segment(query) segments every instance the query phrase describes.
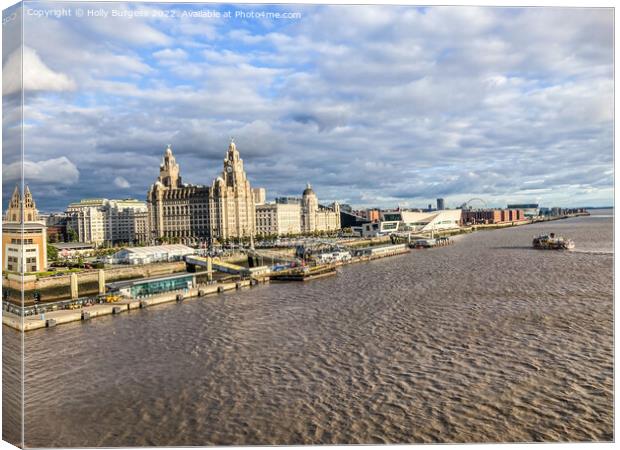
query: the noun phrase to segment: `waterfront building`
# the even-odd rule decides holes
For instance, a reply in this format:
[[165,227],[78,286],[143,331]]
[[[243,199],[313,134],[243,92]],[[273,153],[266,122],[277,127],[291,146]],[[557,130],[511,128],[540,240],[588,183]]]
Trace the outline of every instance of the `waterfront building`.
[[461,210],[423,211],[411,211],[398,210],[394,211],[384,211],[380,221],[360,225],[353,230],[365,237],[370,237],[390,234],[396,232],[402,232],[423,233],[435,231],[455,229],[459,228],[461,224]]
[[436,210],[440,211],[445,209],[445,203],[443,198],[437,198],[437,202],[436,200],[437,206]]
[[256,227],[257,235],[267,236],[268,235],[295,235],[301,233],[301,207],[299,203],[269,203],[256,206]]
[[129,247],[121,250],[112,255],[105,258],[105,262],[109,264],[148,264],[158,262],[164,262],[179,261],[183,260],[185,256],[194,254],[195,250],[187,246],[180,244],[169,244],[164,245],[141,247]]
[[133,218],[134,240],[135,243],[144,245],[149,243],[151,236],[150,237],[149,217],[148,206],[146,211],[135,212]]
[[173,154],[171,146],[168,145],[161,163],[158,177],[156,181],[149,189],[147,196],[148,222],[150,234],[148,241],[193,244],[206,241],[210,237],[209,207],[209,187],[199,185],[183,184],[180,172],[180,167]]
[[88,242],[98,245],[105,243],[113,244],[137,242],[137,225],[144,229],[144,223],[138,223],[137,216],[144,216],[147,212],[146,203],[132,199],[119,200],[97,199],[85,199],[69,205],[66,211],[68,228],[74,230],[80,242]]
[[68,218],[67,226],[69,230],[73,230],[77,235],[78,241],[91,243],[95,245],[102,245],[106,237],[105,199],[85,199],[78,202],[72,203],[67,207],[66,214]]
[[23,198],[20,194],[19,187],[16,186],[8,206],[2,226],[2,252],[3,256],[2,269],[11,272],[37,272],[45,270],[47,266],[47,232],[45,222],[40,218],[33,198],[28,186],[25,186]]
[[301,203],[301,224],[303,233],[308,233],[338,230],[341,228],[340,215],[340,208],[337,202],[334,202],[331,207],[326,207],[319,204],[317,195],[313,190],[309,182],[303,192]]
[[381,215],[381,211],[378,209],[366,209],[368,210],[364,211],[364,215],[366,219],[372,222],[375,222],[380,220]]
[[107,290],[112,293],[134,299],[138,299],[168,292],[179,291],[183,292],[196,286],[196,274],[183,273],[158,277],[115,282],[106,284]]
[[162,162],[158,179],[150,188],[147,194],[148,220],[151,240],[156,240],[160,242],[181,243],[189,245],[198,245],[214,239],[223,240],[234,238],[253,236],[256,232],[255,219],[255,197],[260,201],[264,201],[265,189],[252,190],[243,167],[243,161],[240,157],[234,141],[231,140],[226,156],[222,174],[214,180],[211,186],[183,184],[181,180],[180,168],[172,152],[171,145],[166,149]]
[[210,209],[211,219],[213,226],[212,235],[222,241],[234,238],[249,237],[255,235],[256,231],[255,210],[255,202],[253,192],[243,166],[243,162],[232,138],[224,162],[224,169],[221,175],[214,180],[211,190]]
[[540,211],[539,204],[509,204],[506,208],[511,209],[523,210],[525,217],[536,217],[540,215]]
[[341,209],[340,213],[341,227],[342,229],[347,228],[361,227],[364,224],[369,222],[367,218],[359,213],[358,211],[344,211]]
[[526,220],[523,210],[515,209],[482,209],[478,210],[462,210],[462,223],[467,225],[476,224],[500,224]]
[[106,240],[112,244],[121,243],[133,243],[138,241],[137,234],[143,230],[138,231],[137,226],[144,226],[136,216],[140,216],[144,217],[147,213],[147,206],[145,202],[132,199],[127,199],[123,200],[108,200],[105,208],[106,222]]

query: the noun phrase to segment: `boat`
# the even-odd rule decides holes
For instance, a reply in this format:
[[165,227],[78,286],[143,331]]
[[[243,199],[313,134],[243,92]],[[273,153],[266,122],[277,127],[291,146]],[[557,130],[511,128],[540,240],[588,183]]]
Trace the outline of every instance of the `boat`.
[[537,249],[562,250],[572,250],[575,246],[574,242],[570,239],[565,238],[561,236],[556,236],[555,233],[550,233],[548,234],[543,234],[533,239],[533,247]]
[[270,280],[281,281],[307,281],[328,276],[336,275],[336,267],[332,264],[327,264],[325,265],[319,265],[312,267],[305,266],[300,268],[295,268],[274,273],[270,275]]

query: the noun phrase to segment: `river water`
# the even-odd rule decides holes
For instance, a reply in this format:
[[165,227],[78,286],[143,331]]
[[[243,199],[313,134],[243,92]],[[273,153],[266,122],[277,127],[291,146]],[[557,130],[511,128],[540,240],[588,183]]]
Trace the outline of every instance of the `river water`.
[[[590,441],[613,440],[613,212],[595,211],[593,216],[459,236],[455,245],[340,268],[337,276],[305,283],[275,284],[199,299],[26,333],[25,436],[26,446],[110,446],[165,445],[546,441]],[[542,231],[553,231],[575,239],[578,248],[572,252],[531,250],[532,237]],[[5,352],[18,348],[19,334],[3,326]],[[5,414],[15,408],[5,394]],[[5,379],[16,375],[5,367]]]

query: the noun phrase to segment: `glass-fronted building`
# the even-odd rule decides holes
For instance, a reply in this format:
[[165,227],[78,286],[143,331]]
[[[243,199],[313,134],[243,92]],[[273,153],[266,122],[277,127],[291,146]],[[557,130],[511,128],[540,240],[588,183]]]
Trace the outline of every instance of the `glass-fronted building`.
[[195,274],[184,273],[180,275],[173,275],[162,277],[124,281],[107,284],[108,291],[131,298],[142,298],[166,292],[180,291],[190,289],[196,285]]

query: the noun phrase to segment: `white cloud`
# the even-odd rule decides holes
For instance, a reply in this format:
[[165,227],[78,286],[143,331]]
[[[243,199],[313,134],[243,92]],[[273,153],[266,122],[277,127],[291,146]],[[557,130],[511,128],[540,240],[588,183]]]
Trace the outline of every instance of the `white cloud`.
[[114,184],[118,187],[122,189],[127,189],[131,187],[131,185],[125,178],[121,176],[117,176],[114,180]]
[[[426,204],[436,196],[462,200],[482,196],[490,202],[539,197],[547,204],[562,199],[561,193],[591,192],[591,198],[609,197],[613,156],[613,13],[598,9],[351,7],[298,6],[303,10],[303,21],[262,25],[223,21],[199,20],[145,20],[140,23],[152,30],[142,39],[92,27],[90,21],[38,21],[36,30],[28,34],[28,43],[54,69],[71,77],[89,100],[86,105],[62,104],[53,96],[36,96],[26,107],[28,155],[33,160],[65,155],[89,175],[89,183],[72,186],[71,196],[99,196],[132,195],[142,198],[154,177],[165,145],[172,142],[185,181],[206,184],[219,172],[229,135],[235,135],[252,183],[266,186],[271,195],[299,194],[305,181],[313,182],[322,200],[335,199],[359,205]],[[118,19],[109,30],[126,27],[129,21]],[[148,173],[134,174],[136,166],[149,166]],[[570,173],[570,182],[548,174]]]
[[[79,172],[76,166],[67,158],[63,156],[62,157],[38,161],[32,161],[24,160],[23,164],[24,180],[27,183],[43,183],[51,185],[58,185],[67,186],[75,184],[79,178]],[[14,162],[3,167],[3,176],[6,181],[16,182],[21,179],[21,162]]]
[[71,78],[64,74],[53,70],[46,65],[41,59],[36,51],[29,47],[23,46],[23,54],[20,48],[15,50],[9,57],[3,68],[3,94],[6,95],[18,92],[22,89],[22,77],[20,77],[22,68],[22,54],[23,56],[23,89],[27,91],[70,91],[76,89],[76,84]]
[[169,47],[164,49],[160,50],[153,53],[154,57],[161,61],[170,62],[179,62],[185,60],[188,56],[187,52],[180,48],[170,49]]

